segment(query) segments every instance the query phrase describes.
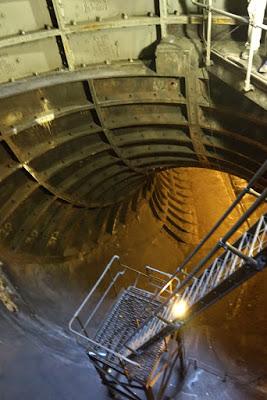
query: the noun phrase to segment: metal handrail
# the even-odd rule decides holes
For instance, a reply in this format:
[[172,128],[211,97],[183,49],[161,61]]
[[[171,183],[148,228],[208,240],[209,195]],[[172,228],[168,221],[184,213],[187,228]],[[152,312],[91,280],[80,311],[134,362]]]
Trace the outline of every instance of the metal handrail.
[[[207,67],[211,65],[211,39],[212,17],[212,12],[213,12],[230,17],[234,18],[248,25],[252,26],[251,42],[253,42],[254,35],[257,28],[264,29],[262,30],[267,30],[267,25],[263,24],[255,23],[254,18],[248,18],[219,9],[212,6],[212,0],[208,0],[208,4],[204,4],[199,2],[195,0],[191,0],[192,4],[193,4],[203,9],[208,11],[208,19],[207,40],[206,63]],[[253,65],[254,49],[252,45],[250,45],[246,76],[244,86],[244,91],[247,92],[253,89],[253,87],[251,84],[251,77]]]
[[99,278],[91,290],[85,298],[81,304],[75,312],[73,316],[68,325],[70,330],[72,330],[72,325],[75,319],[77,318],[81,311],[84,307],[95,291],[106,274],[107,272],[110,268],[114,261],[119,259],[119,257],[118,255],[114,255],[109,262]]
[[226,16],[230,17],[244,23],[256,28],[260,28],[264,30],[267,30],[267,25],[263,24],[254,24],[249,18],[220,9],[216,8],[211,5],[201,3],[195,0],[191,0],[192,4],[208,11],[209,11]]
[[[263,214],[259,220],[234,243],[234,247],[227,245],[227,250],[213,261],[208,267],[204,269],[195,281],[185,286],[181,293],[177,294],[167,302],[159,314],[159,306],[150,317],[146,319],[133,335],[126,342],[128,349],[133,352],[141,351],[156,340],[168,336],[173,332],[180,329],[185,324],[192,320],[197,314],[222,297],[221,294],[226,294],[229,290],[229,284],[233,290],[237,285],[237,281],[242,284],[242,279],[236,280],[230,276],[235,273],[242,265],[245,269],[245,278],[246,280],[248,270],[251,276],[258,271],[261,271],[265,265],[265,258],[260,258],[265,245],[265,254],[267,249],[267,214]],[[180,301],[185,304],[187,312],[184,319],[173,314],[173,304],[179,304]],[[225,285],[223,290],[217,289],[217,285]],[[236,263],[237,255],[240,260]],[[209,293],[213,293],[210,298]]]
[[[112,350],[98,342],[90,338],[74,328],[73,325],[76,319],[80,324],[82,329],[84,329],[83,325],[79,319],[79,315],[82,310],[85,306],[93,294],[100,284],[106,274],[110,269],[115,260],[119,260],[120,257],[118,255],[114,255],[109,262],[101,275],[93,287],[75,312],[68,325],[70,331],[76,335],[89,342],[94,345],[98,346],[107,352],[115,356],[120,360],[123,360],[135,366],[140,367],[140,364],[137,363],[119,353]],[[108,291],[110,290],[113,284],[118,277],[124,273],[123,271],[119,271],[115,277],[104,294],[106,296]],[[89,322],[95,313],[100,304],[98,304],[103,301],[103,297],[101,297],[100,301],[96,306],[92,312],[87,320]]]
[[[181,283],[173,292],[152,314],[151,318],[159,316],[159,314],[178,293],[184,286],[188,284],[210,259],[215,255],[218,250],[222,248],[222,244],[228,241],[239,228],[248,218],[267,198],[267,189],[266,187],[260,195],[259,194],[254,202],[232,227],[196,266],[192,272]],[[262,175],[267,172],[267,160],[266,160],[249,182],[246,188],[243,189],[232,204],[208,233],[189,255],[185,259],[183,263],[178,267],[170,279],[170,280],[183,270],[198,252],[225,220],[232,211],[239,203],[246,194],[250,193],[251,188]],[[168,286],[168,281],[163,288],[158,292],[154,299],[158,298]]]
[[[162,285],[166,283],[166,279],[170,279],[171,274],[156,269],[149,266],[145,266],[145,270],[149,272],[146,273],[142,272],[120,262],[120,258],[118,255],[114,255],[111,259],[106,266],[104,270],[90,291],[86,296],[80,305],[75,312],[68,325],[70,331],[74,334],[80,337],[94,345],[102,349],[106,352],[115,356],[121,361],[122,360],[135,366],[140,367],[140,364],[135,362],[118,352],[114,351],[95,340],[90,338],[87,333],[86,329],[89,323],[95,315],[99,308],[103,303],[107,296],[110,291],[114,286],[119,277],[124,275],[127,270],[133,272],[137,274],[137,278],[134,284],[136,286],[137,279],[141,276],[147,278],[151,278],[151,273],[157,273],[166,277],[165,280],[153,275],[153,279],[157,281]],[[88,303],[91,298],[100,285],[106,275],[110,270],[112,266],[115,261],[117,261],[122,269],[122,270],[117,272],[102,295],[100,299],[90,313],[85,322],[80,321],[80,314],[85,307]],[[77,321],[80,327],[80,330],[78,330],[72,325]],[[170,282],[170,286],[174,280],[178,283],[180,283],[179,279],[175,277]],[[169,294],[172,291],[168,291]]]
[[[245,195],[257,193],[251,188],[257,181],[261,177],[267,172],[267,159],[252,178],[244,189],[238,195],[235,200],[211,229],[206,235],[194,249],[185,259],[172,275],[170,279],[171,279],[177,276],[177,274],[184,270],[187,265],[192,259],[199,251],[210,238],[217,230],[225,220],[228,216],[241,201]],[[164,291],[165,286],[160,290]],[[264,197],[261,202],[265,201]],[[258,199],[260,196],[258,194]],[[168,282],[165,284],[168,285]]]

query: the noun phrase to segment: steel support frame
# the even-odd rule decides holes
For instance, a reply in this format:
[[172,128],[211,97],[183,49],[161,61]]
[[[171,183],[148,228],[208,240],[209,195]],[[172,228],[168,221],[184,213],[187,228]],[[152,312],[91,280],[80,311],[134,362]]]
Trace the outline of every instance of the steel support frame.
[[267,248],[263,250],[255,256],[255,260],[258,266],[258,267],[253,265],[249,261],[244,263],[239,269],[226,279],[219,285],[211,291],[191,308],[189,317],[185,322],[187,323],[197,315],[211,305],[215,303],[234,289],[238,287],[252,277],[257,273],[262,271],[263,269],[267,267]]
[[59,3],[55,0],[46,0],[47,5],[50,15],[51,20],[54,28],[56,28],[59,34],[56,37],[56,39],[63,66],[64,67],[70,70],[70,71],[74,69],[74,56],[71,49],[69,45],[68,39],[65,30],[65,26]]
[[[142,382],[130,377],[124,364],[120,367],[109,362],[102,358],[97,357],[94,353],[88,352],[87,354],[90,361],[94,366],[102,382],[107,388],[110,395],[114,397],[116,393],[121,395],[130,400],[142,400],[142,397],[135,393],[134,390],[139,390],[145,395],[147,400],[163,400],[169,382],[172,376],[173,370],[179,360],[180,370],[180,378],[183,379],[185,375],[185,366],[183,342],[181,332],[175,333],[171,341],[174,348],[170,349],[168,344],[166,341],[166,349],[167,357],[163,360],[164,354],[159,362],[155,366],[146,382]],[[160,383],[156,394],[155,390],[155,386],[159,381]],[[161,362],[163,364],[158,367]]]

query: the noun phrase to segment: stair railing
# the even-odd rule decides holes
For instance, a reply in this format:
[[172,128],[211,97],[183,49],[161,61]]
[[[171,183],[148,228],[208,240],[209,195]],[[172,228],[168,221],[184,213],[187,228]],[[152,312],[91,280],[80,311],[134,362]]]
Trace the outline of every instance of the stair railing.
[[[99,354],[108,354],[112,355],[122,363],[126,362],[135,366],[141,366],[123,354],[112,350],[94,339],[94,336],[91,331],[92,325],[95,329],[96,322],[93,318],[103,314],[103,308],[106,312],[112,305],[111,292],[115,292],[115,302],[126,287],[131,286],[143,290],[151,294],[151,298],[155,295],[155,291],[169,281],[169,283],[166,287],[166,295],[170,295],[180,282],[177,277],[171,279],[171,274],[165,272],[149,266],[145,266],[142,271],[121,263],[119,255],[114,255],[108,263],[94,285],[75,312],[68,325],[70,331],[78,337],[90,345],[99,348]],[[154,301],[147,299],[147,305],[144,301],[144,308],[146,308]]]
[[[241,201],[245,195],[249,194],[253,195],[256,199],[246,211],[225,234],[206,255],[206,256],[199,261],[191,272],[187,274],[186,278],[182,280],[180,284],[173,290],[172,294],[167,297],[165,301],[161,303],[157,309],[153,313],[150,318],[141,325],[140,329],[148,323],[149,319],[153,320],[157,319],[173,325],[174,321],[169,321],[162,317],[167,308],[168,310],[170,304],[174,301],[185,286],[190,285],[191,281],[196,279],[203,267],[223,248],[231,246],[228,241],[247,220],[261,204],[267,200],[267,186],[261,194],[254,190],[253,187],[264,175],[267,171],[267,159],[249,182],[247,186],[241,191],[235,200],[218,221],[201,241],[176,270],[170,279],[157,293],[153,299],[154,300],[161,299],[166,290],[173,279],[186,271],[186,267],[199,252],[211,237],[224,222],[229,215]],[[244,257],[248,261],[254,263],[253,257],[245,256],[240,253],[239,251],[238,256]],[[238,250],[232,247],[232,251],[238,252]]]
[[244,85],[244,91],[247,92],[254,89],[251,83],[251,77],[253,64],[254,52],[255,50],[254,45],[256,29],[261,28],[259,29],[267,30],[267,25],[262,23],[255,22],[253,16],[251,19],[216,8],[212,6],[212,0],[208,0],[208,4],[204,4],[195,0],[190,0],[194,5],[208,11],[208,17],[207,38],[206,61],[206,65],[209,66],[211,65],[210,54],[211,56],[211,40],[212,18],[212,12],[227,16],[246,24],[251,25],[252,29],[252,32],[250,40],[251,41],[249,50],[249,54],[247,68],[246,77]]

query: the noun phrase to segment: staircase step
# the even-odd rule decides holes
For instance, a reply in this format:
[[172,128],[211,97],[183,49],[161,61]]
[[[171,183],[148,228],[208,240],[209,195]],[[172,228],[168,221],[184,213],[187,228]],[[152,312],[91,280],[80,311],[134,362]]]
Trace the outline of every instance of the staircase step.
[[[173,297],[163,306],[155,312],[160,318],[154,315],[149,317],[129,338],[126,344],[129,348],[136,352],[147,351],[148,347],[155,342],[168,336],[177,329],[180,325],[185,323],[192,315],[191,309],[204,309],[208,304],[205,299],[212,300],[218,296],[217,290],[221,287],[222,293],[225,294],[225,288],[236,287],[236,282],[242,282],[242,273],[245,277],[257,272],[247,263],[246,259],[240,258],[229,249],[213,261],[199,276],[195,276],[193,282],[184,286],[180,292],[178,298]],[[234,247],[242,251],[247,251],[249,257],[256,257],[262,254],[267,257],[267,226],[267,216],[263,215],[259,220],[249,231],[244,233],[234,244]],[[178,326],[173,324],[171,315],[173,305],[175,301],[184,301],[187,307],[187,312],[186,321],[178,322]]]

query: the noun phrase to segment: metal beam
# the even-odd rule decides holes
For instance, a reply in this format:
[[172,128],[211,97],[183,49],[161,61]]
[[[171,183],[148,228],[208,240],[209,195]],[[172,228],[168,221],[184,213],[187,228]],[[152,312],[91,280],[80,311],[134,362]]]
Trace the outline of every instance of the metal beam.
[[[167,28],[167,25],[201,25],[203,22],[203,15],[178,15],[180,16],[172,15],[167,15],[167,10],[165,4],[164,5],[165,0],[159,0],[161,3],[160,7],[161,13],[160,17],[156,16],[146,17],[148,16],[134,17],[129,16],[127,19],[116,18],[107,20],[89,22],[85,24],[86,23],[78,23],[75,25],[68,25],[64,27],[64,31],[66,34],[70,34],[90,31],[109,30],[113,29],[133,27],[144,26],[148,26],[165,25]],[[234,25],[239,22],[232,18],[213,16],[212,21],[213,25]]]
[[[149,17],[145,16],[136,18],[137,17],[130,17],[127,19],[115,19],[106,21],[90,22],[85,24],[69,25],[65,26],[60,15],[59,7],[57,5],[58,12],[56,13],[58,22],[60,18],[61,23],[59,24],[60,28],[54,28],[46,29],[35,32],[24,32],[23,34],[17,35],[7,38],[0,39],[0,48],[8,47],[21,44],[59,36],[64,38],[65,45],[64,43],[65,50],[69,51],[69,57],[71,60],[72,56],[68,42],[67,35],[78,34],[76,33],[95,31],[144,26],[152,26],[161,25],[166,30],[167,25],[199,25],[203,23],[203,15],[172,15],[157,17]],[[235,25],[239,22],[232,18],[217,16],[213,16],[212,21],[212,25]]]
[[138,60],[133,62],[124,62],[116,63],[116,68],[112,65],[98,65],[97,68],[93,65],[74,71],[65,71],[53,72],[43,76],[30,77],[19,79],[18,81],[5,83],[1,84],[0,99],[19,94],[28,92],[37,89],[66,83],[82,81],[90,79],[116,78],[117,77],[156,76],[155,72],[146,66],[143,61]]
[[42,30],[35,32],[31,32],[23,34],[17,35],[11,36],[13,37],[5,38],[0,40],[0,48],[8,47],[16,45],[19,45],[23,43],[27,43],[35,41],[42,40],[53,37],[59,36],[62,32],[60,30],[56,28],[52,28],[52,29],[47,30]]
[[161,35],[162,39],[163,38],[167,36],[167,4],[166,0],[159,0],[160,19]]
[[64,66],[70,70],[74,70],[75,64],[74,55],[69,45],[68,39],[64,29],[65,24],[60,5],[61,5],[61,1],[55,0],[46,0],[51,19],[54,26],[60,30],[60,34],[57,38],[57,42],[62,60]]

